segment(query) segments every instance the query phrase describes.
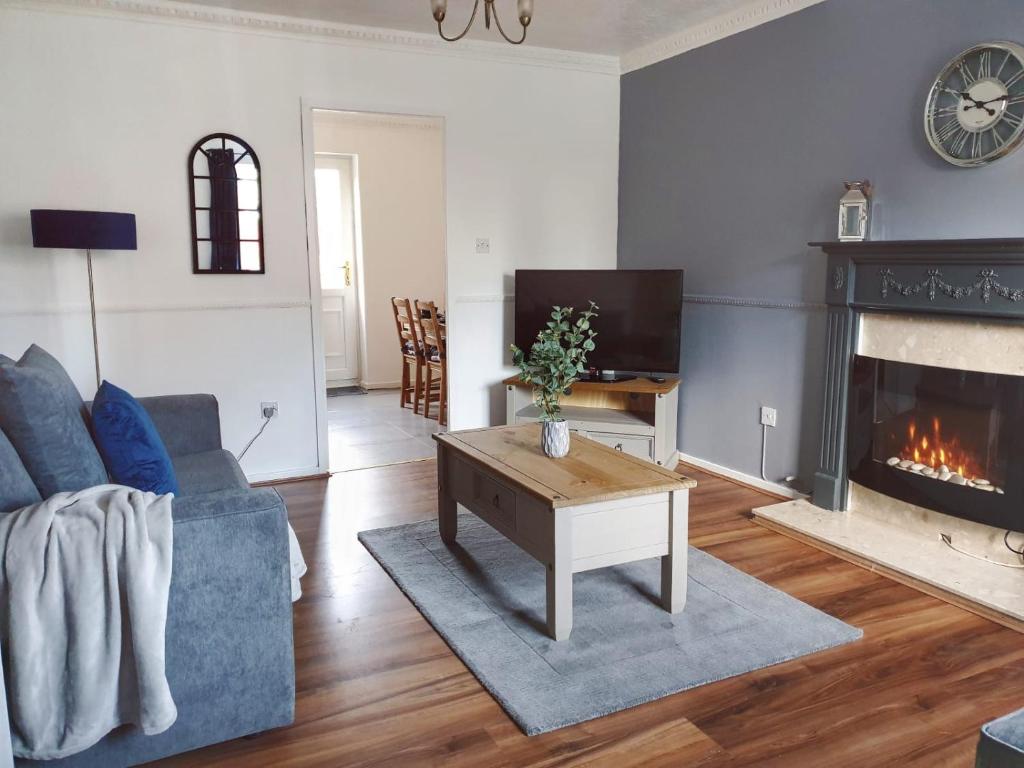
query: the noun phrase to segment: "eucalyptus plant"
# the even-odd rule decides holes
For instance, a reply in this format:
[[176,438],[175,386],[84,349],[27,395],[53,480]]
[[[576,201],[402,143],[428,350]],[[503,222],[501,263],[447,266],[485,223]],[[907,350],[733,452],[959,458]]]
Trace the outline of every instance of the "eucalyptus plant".
[[519,368],[522,382],[533,386],[535,401],[541,412],[541,421],[558,421],[561,410],[559,400],[586,369],[586,355],[596,349],[594,339],[597,334],[591,327],[591,319],[597,316],[599,307],[591,300],[589,308],[580,312],[574,321],[574,308],[554,306],[547,327],[538,332],[535,342],[527,355],[515,345],[511,345],[514,364]]

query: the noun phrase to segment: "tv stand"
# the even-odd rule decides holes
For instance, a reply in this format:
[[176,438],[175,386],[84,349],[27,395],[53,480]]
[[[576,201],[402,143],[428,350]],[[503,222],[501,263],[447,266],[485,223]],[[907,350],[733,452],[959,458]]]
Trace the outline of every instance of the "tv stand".
[[[620,451],[673,470],[678,462],[677,435],[679,378],[667,378],[659,384],[646,379],[632,377],[627,380],[611,381],[578,381],[571,387],[570,394],[561,397],[562,415],[569,423],[570,430]],[[534,402],[532,389],[516,376],[503,380],[506,390],[506,424],[513,425],[540,421],[541,412]]]

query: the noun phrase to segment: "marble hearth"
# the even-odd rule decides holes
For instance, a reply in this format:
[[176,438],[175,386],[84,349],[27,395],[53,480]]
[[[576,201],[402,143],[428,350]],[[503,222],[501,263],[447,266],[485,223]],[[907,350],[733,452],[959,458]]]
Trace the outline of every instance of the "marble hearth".
[[[1000,459],[1008,491],[995,493],[980,479],[953,490],[957,503],[936,502],[944,492],[935,453],[914,462],[913,482],[924,492],[910,488],[899,477],[893,459],[864,444],[864,419],[877,432],[886,415],[903,416],[892,400],[879,406],[865,399],[865,359],[898,372],[927,365],[941,379],[1005,380],[1015,392],[1024,382],[1010,377],[1024,377],[1024,240],[979,240],[816,244],[828,254],[828,341],[820,464],[815,479],[813,499],[787,502],[753,510],[756,521],[1024,632],[1024,559],[1006,546],[1024,549],[1024,472],[1017,471],[1017,454]],[[978,439],[990,467],[997,447],[1017,452],[1016,432],[1024,425],[1023,412],[992,427],[994,437]],[[938,369],[995,374],[1000,376],[951,375]],[[955,468],[948,470],[942,464],[942,479],[958,479]],[[1013,396],[1008,401],[1015,405],[1024,398]]]

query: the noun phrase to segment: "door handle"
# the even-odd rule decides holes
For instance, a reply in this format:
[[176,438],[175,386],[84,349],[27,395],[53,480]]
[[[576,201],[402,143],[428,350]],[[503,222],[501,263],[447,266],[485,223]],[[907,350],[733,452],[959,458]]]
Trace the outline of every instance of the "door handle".
[[344,272],[344,283],[345,287],[351,287],[351,266],[349,261],[347,261],[343,264],[342,268]]

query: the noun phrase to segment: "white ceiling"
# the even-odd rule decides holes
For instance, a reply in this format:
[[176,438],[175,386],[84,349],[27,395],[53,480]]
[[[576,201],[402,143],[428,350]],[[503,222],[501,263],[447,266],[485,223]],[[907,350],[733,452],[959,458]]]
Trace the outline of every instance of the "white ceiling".
[[[621,56],[666,39],[684,35],[694,28],[724,22],[725,34],[749,27],[751,9],[765,21],[782,14],[764,11],[771,7],[788,6],[795,11],[815,1],[741,0],[535,0],[534,20],[528,31],[527,45],[614,56]],[[354,25],[437,34],[428,0],[191,0],[201,5]],[[445,31],[449,34],[460,31],[470,16],[473,0],[449,0]],[[506,31],[518,30],[514,0],[497,0],[496,5]],[[469,37],[481,40],[500,40],[495,29],[484,29],[482,8]]]

